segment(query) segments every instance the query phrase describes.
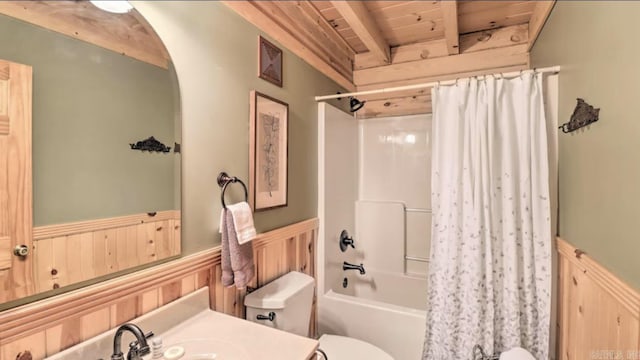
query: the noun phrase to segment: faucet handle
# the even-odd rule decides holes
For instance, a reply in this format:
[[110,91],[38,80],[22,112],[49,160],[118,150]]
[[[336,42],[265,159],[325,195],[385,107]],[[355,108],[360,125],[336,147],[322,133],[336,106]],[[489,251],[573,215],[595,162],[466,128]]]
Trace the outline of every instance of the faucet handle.
[[[152,330],[146,334],[144,334],[145,339],[148,339],[154,336],[155,335]],[[129,344],[130,348],[135,347],[137,347],[139,342],[137,341],[139,340],[135,340]]]
[[[150,353],[150,348],[148,345],[143,347],[139,347],[139,340],[135,340],[129,344],[129,352],[127,358],[132,360],[139,359],[143,356]],[[145,339],[149,339],[149,338],[154,336],[154,333],[151,331],[146,334],[144,334]]]
[[129,351],[127,354],[127,360],[142,360],[142,356],[146,355],[150,353],[150,346],[138,347],[139,345],[137,341],[136,341],[129,343]]
[[353,238],[349,236],[347,230],[342,230],[341,234],[340,235],[340,248],[343,253],[347,250],[348,246],[350,246],[355,249],[354,242]]

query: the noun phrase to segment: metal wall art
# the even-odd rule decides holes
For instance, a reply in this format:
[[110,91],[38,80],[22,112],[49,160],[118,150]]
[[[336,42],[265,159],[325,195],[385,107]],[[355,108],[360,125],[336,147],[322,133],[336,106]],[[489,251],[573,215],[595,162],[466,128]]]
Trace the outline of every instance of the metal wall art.
[[559,127],[565,133],[571,132],[588,125],[599,120],[599,108],[595,108],[587,103],[582,99],[578,97],[576,107],[571,117],[569,122],[565,123]]
[[133,150],[137,150],[153,152],[161,152],[166,153],[170,152],[171,148],[165,145],[152,136],[147,139],[140,141],[134,144],[129,144]]
[[259,57],[258,62],[259,66],[258,73],[259,77],[280,87],[283,87],[283,51],[267,40],[260,36],[259,39]]

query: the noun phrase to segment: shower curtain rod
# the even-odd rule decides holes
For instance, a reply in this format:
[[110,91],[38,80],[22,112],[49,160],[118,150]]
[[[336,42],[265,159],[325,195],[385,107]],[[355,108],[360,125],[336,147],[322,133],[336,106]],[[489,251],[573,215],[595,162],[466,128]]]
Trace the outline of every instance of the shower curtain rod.
[[[451,85],[456,83],[459,79],[454,80],[438,81],[419,84],[371,90],[348,93],[334,94],[335,95],[316,96],[315,101],[320,101],[339,98],[362,95],[368,95],[401,91],[418,89],[432,87],[438,84],[443,85]],[[556,74],[560,72],[560,66],[553,66],[544,68],[536,69],[493,74],[493,76],[498,75],[502,77],[516,77],[525,72],[534,71],[538,73],[552,73]],[[492,75],[483,75],[481,76],[477,76],[477,78],[484,78]]]

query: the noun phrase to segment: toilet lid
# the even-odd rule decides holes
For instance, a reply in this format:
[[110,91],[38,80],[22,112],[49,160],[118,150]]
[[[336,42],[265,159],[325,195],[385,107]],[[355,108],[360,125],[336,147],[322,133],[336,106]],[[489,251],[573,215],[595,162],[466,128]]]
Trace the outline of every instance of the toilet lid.
[[330,360],[351,360],[356,359],[379,360],[394,360],[390,355],[372,344],[356,339],[348,337],[333,335],[325,335],[320,336],[319,343],[319,348],[325,352]]

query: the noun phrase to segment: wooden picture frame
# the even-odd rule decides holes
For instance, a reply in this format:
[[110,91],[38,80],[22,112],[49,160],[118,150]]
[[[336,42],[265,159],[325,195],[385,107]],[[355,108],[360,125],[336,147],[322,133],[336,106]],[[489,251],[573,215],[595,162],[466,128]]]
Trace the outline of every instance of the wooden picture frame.
[[261,36],[259,36],[259,48],[258,71],[258,76],[263,79],[277,86],[282,87],[283,85],[283,54],[282,50]]
[[288,202],[288,104],[254,90],[250,94],[250,106],[249,193],[249,202],[253,211],[260,211],[287,206]]

